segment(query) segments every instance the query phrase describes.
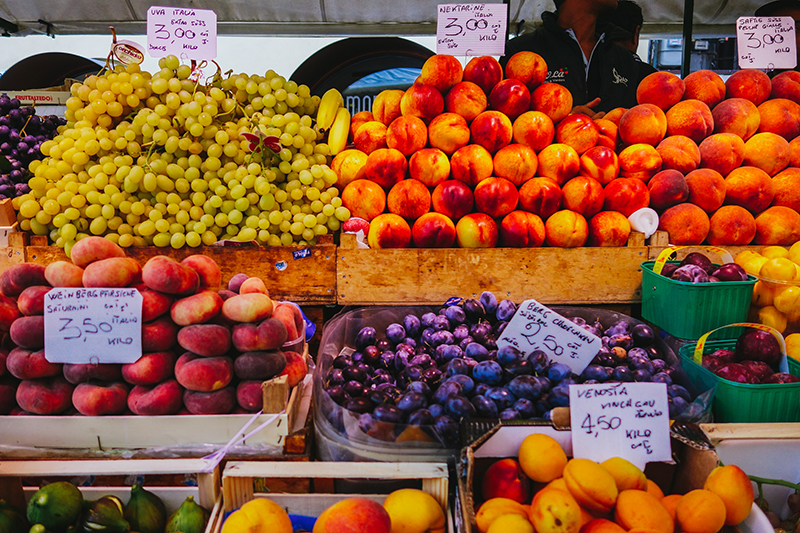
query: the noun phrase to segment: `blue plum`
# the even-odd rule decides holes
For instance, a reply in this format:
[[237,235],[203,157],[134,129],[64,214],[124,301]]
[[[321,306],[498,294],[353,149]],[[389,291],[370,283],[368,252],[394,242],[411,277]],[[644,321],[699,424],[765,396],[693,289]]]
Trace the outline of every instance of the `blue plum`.
[[686,399],[680,396],[676,396],[668,398],[669,418],[675,418],[688,409],[690,404]]
[[431,346],[436,347],[440,345],[449,345],[454,343],[455,341],[453,334],[449,331],[445,330],[441,330],[433,333],[430,337],[430,342]]
[[513,408],[509,408],[502,410],[499,414],[499,420],[517,420],[522,418],[522,417],[518,410]]
[[452,331],[455,341],[460,343],[464,339],[469,336],[469,327],[465,324],[458,324]]
[[655,341],[655,332],[648,324],[637,324],[632,328],[631,333],[635,346],[649,346]]
[[372,411],[373,407],[372,403],[367,398],[363,397],[356,397],[352,398],[345,403],[344,407],[348,410],[359,414],[368,413]]
[[443,373],[440,369],[435,366],[431,366],[423,371],[422,376],[422,380],[426,383],[432,388],[436,386],[441,382],[444,377]]
[[619,382],[630,382],[634,381],[633,373],[630,368],[625,365],[620,365],[613,368],[611,380]]
[[463,390],[463,385],[456,381],[447,380],[438,387],[433,394],[431,401],[435,403],[445,404],[448,399],[462,394]]
[[408,383],[405,390],[410,391],[418,392],[422,394],[427,398],[430,398],[433,392],[429,385],[423,381],[413,381]]
[[528,399],[524,398],[519,398],[513,403],[512,408],[517,410],[521,418],[528,419],[534,417],[536,413],[536,408],[534,402]]
[[497,405],[490,399],[483,395],[476,395],[471,400],[476,412],[476,416],[483,418],[498,418],[499,412]]
[[504,377],[508,382],[515,377],[522,375],[533,375],[533,367],[529,361],[525,360],[521,360],[509,364],[503,365],[504,371]]
[[527,375],[514,377],[508,384],[508,388],[515,397],[528,399],[534,401],[539,399],[543,391],[542,383],[535,377]]
[[450,327],[450,322],[445,315],[437,315],[434,319],[432,325],[433,329],[438,331],[447,330],[449,331]]
[[479,297],[479,301],[482,305],[487,315],[493,316],[496,312],[498,301],[494,293],[490,291],[483,291]]
[[478,361],[483,361],[489,359],[489,352],[486,347],[481,344],[477,342],[473,342],[468,345],[464,351],[464,356],[472,358]]
[[457,374],[461,374],[468,375],[472,373],[467,363],[464,359],[453,359],[447,363],[445,371],[448,376],[452,376]]
[[344,354],[333,359],[332,363],[332,367],[342,369],[348,367],[353,366],[354,362],[352,356]]
[[[432,312],[428,312],[423,314],[420,318],[420,323],[423,328],[427,328],[432,327],[434,319],[436,318],[437,314]],[[406,326],[407,331],[408,330],[408,326]]]
[[572,373],[571,369],[566,365],[562,363],[554,363],[547,367],[546,372],[547,377],[552,381],[557,382],[561,381],[566,378],[570,376]]
[[511,407],[517,398],[505,387],[491,387],[484,395],[494,401],[501,410]]
[[471,335],[467,335],[466,337],[461,340],[458,344],[461,349],[465,350],[468,345],[474,342],[476,342],[474,338]]
[[658,372],[652,375],[652,382],[663,383],[669,386],[673,383],[671,376],[665,372]]
[[328,374],[328,385],[343,385],[346,381],[343,376],[342,369],[336,368],[332,368]]
[[453,306],[448,306],[445,311],[445,316],[453,327],[462,324],[466,321],[466,315],[462,307],[455,305]]
[[569,386],[558,385],[550,390],[548,394],[548,402],[551,407],[565,407],[569,406]]
[[434,361],[430,355],[426,353],[419,353],[410,359],[409,365],[413,365],[418,366],[424,369],[428,368],[435,365]]
[[376,389],[372,389],[368,391],[367,397],[374,405],[378,405],[386,403],[392,403],[395,401],[386,390]]
[[478,362],[472,373],[474,380],[492,385],[497,385],[502,381],[503,375],[503,370],[501,365],[495,361],[489,360]]
[[444,405],[446,414],[455,420],[459,420],[463,418],[468,418],[475,415],[475,409],[469,399],[462,395],[458,395],[447,399]]
[[375,344],[377,340],[375,328],[370,326],[365,326],[358,332],[354,341],[354,346],[357,351],[362,351],[365,347],[370,346]]
[[427,401],[424,394],[414,391],[407,391],[399,396],[396,400],[395,404],[404,412],[408,413],[427,407]]
[[473,324],[470,328],[470,334],[478,343],[485,344],[486,340],[493,337],[492,329],[491,325],[487,322],[478,322]]
[[595,364],[589,364],[581,374],[581,379],[585,380],[595,380],[598,382],[604,382],[611,377],[612,368]]
[[473,392],[473,396],[485,395],[486,392],[492,388],[492,386],[486,383],[482,383],[478,382],[477,384],[476,382]]
[[497,321],[510,321],[512,317],[513,317],[517,310],[517,305],[513,301],[506,299],[502,299],[498,304],[495,314]]
[[422,375],[423,371],[422,367],[415,365],[410,365],[405,368],[401,374],[404,380],[409,381],[422,381]]
[[678,396],[689,402],[691,401],[691,395],[688,390],[684,387],[680,385],[672,383],[674,384],[668,386],[668,397],[673,398]]
[[353,380],[352,381],[348,381],[342,386],[347,393],[352,397],[356,397],[365,396],[369,390],[363,383]]
[[404,414],[399,408],[391,404],[382,404],[375,407],[372,412],[373,417],[379,421],[393,423],[399,423],[403,420]]
[[545,352],[541,350],[537,350],[528,355],[528,360],[532,365],[535,372],[540,373],[544,372],[546,368],[551,364],[549,358]]
[[639,382],[652,382],[652,373],[648,370],[644,368],[639,368],[632,371],[634,381]]
[[405,327],[398,323],[393,323],[386,327],[385,333],[388,340],[396,345],[401,343],[406,338],[407,334]]
[[497,351],[497,360],[500,364],[504,365],[521,360],[521,351],[512,345],[506,345],[501,347]]
[[440,363],[444,363],[448,362],[452,360],[463,356],[463,350],[459,346],[451,344],[444,344],[437,347],[435,353],[437,359]]
[[462,374],[457,374],[446,379],[446,381],[454,381],[462,385],[463,394],[468,396],[472,394],[475,388],[475,384],[474,380],[470,377],[466,375]]
[[482,303],[477,299],[472,298],[470,299],[465,299],[462,304],[467,319],[472,322],[476,322],[486,318],[486,311]]
[[459,437],[458,424],[454,419],[444,415],[435,416],[433,429],[441,442],[448,447],[455,447],[459,445]]
[[411,413],[408,417],[408,424],[412,425],[423,426],[432,425],[434,422],[434,416],[429,409],[422,408]]
[[432,327],[426,327],[422,332],[420,336],[420,342],[423,344],[430,344],[431,342],[431,337],[436,330]]
[[430,413],[435,417],[437,417],[444,414],[444,407],[440,404],[436,403],[432,403],[427,408]]
[[340,405],[345,404],[351,397],[344,389],[341,385],[331,385],[333,386],[328,386],[325,390],[333,401]]

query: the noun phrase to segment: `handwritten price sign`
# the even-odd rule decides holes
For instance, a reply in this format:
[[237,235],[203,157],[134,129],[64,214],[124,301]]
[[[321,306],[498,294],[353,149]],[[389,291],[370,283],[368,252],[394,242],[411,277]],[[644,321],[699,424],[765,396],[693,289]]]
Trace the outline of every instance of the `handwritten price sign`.
[[737,21],[737,50],[740,68],[775,69],[790,69],[797,66],[795,23],[793,17],[739,17]]
[[141,319],[142,297],[137,289],[121,288],[54,288],[45,295],[45,356],[48,361],[56,363],[133,363],[142,356],[141,339],[142,323]]
[[152,6],[147,11],[147,45],[150,55],[154,57],[162,57],[172,54],[180,58],[186,58],[194,60],[213,60],[217,54],[216,46],[217,36],[217,18],[214,11],[201,9]]
[[575,374],[580,374],[597,354],[602,344],[600,338],[535,300],[531,299],[523,302],[504,330],[502,335],[497,341],[498,347],[511,345],[517,348],[526,357],[535,351],[542,350],[554,361],[566,364]]
[[506,4],[502,3],[492,4],[443,4],[438,6],[437,35],[437,54],[474,56],[487,55],[503,55],[505,50],[505,41],[508,13]]
[[570,411],[573,452],[574,456],[601,462],[615,456],[625,458],[643,470],[647,462],[671,460],[667,392],[665,383],[643,383],[622,383],[570,385]]

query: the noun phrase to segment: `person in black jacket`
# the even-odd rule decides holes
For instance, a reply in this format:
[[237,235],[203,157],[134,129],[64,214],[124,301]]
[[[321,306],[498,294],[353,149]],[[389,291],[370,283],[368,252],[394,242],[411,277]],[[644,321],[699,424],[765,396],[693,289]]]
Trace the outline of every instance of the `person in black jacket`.
[[560,83],[569,89],[573,97],[574,111],[585,113],[593,118],[599,118],[606,112],[618,107],[630,108],[637,104],[636,91],[640,81],[653,71],[652,67],[638,60],[630,51],[609,39],[598,25],[598,17],[603,13],[615,9],[618,0],[555,0],[556,12],[543,12],[542,17],[543,25],[532,32],[511,39],[506,42],[505,55],[499,60],[503,66],[512,55],[520,51],[533,51],[542,56],[548,67],[546,82]]

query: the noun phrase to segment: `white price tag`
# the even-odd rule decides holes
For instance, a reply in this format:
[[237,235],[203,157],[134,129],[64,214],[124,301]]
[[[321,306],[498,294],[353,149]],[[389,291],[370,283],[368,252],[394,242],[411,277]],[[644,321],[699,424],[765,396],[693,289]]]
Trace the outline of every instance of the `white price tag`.
[[505,51],[505,42],[508,14],[507,4],[502,3],[493,3],[489,4],[438,4],[437,35],[436,53],[441,54],[470,56],[493,55],[503,55]]
[[217,24],[216,14],[214,10],[152,6],[147,10],[147,48],[152,57],[162,57],[172,54],[182,59],[201,60],[211,60],[216,58]]
[[671,449],[669,427],[669,414],[666,383],[619,383],[570,385],[570,409],[573,456],[601,462],[615,456],[626,459],[641,469],[649,462],[671,460]]
[[56,363],[133,363],[141,357],[142,297],[138,290],[131,288],[54,288],[45,295],[45,356],[48,361]]
[[575,374],[580,374],[597,354],[602,346],[601,339],[584,328],[534,300],[523,301],[497,341],[498,348],[504,346],[511,345],[517,348],[526,357],[536,350],[542,350],[555,362],[566,364]]
[[738,17],[736,25],[738,61],[740,68],[771,69],[791,69],[797,66],[795,23],[793,17]]

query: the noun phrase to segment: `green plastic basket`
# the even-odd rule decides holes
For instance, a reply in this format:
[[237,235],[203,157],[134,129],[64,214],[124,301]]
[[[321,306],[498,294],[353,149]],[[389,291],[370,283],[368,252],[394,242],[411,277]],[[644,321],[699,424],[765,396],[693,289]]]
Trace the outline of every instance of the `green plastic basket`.
[[[674,280],[653,271],[655,261],[642,262],[642,299],[641,314],[644,319],[679,339],[692,340],[699,339],[705,333],[725,325],[747,321],[754,286],[758,278],[748,274],[748,281],[701,283],[693,283]],[[734,331],[722,331],[719,338],[732,338]],[[679,264],[679,261],[668,261],[668,263]]]
[[[682,346],[679,351],[684,369],[689,379],[702,390],[708,390],[716,386],[712,407],[714,422],[723,423],[800,422],[800,383],[770,384],[746,384],[735,382],[719,377],[693,360],[693,354],[697,343],[693,342]],[[736,340],[712,340],[705,344],[704,353],[710,353],[719,348],[735,349]],[[789,374],[800,377],[800,362],[788,357]],[[739,328],[726,328],[736,331]]]

